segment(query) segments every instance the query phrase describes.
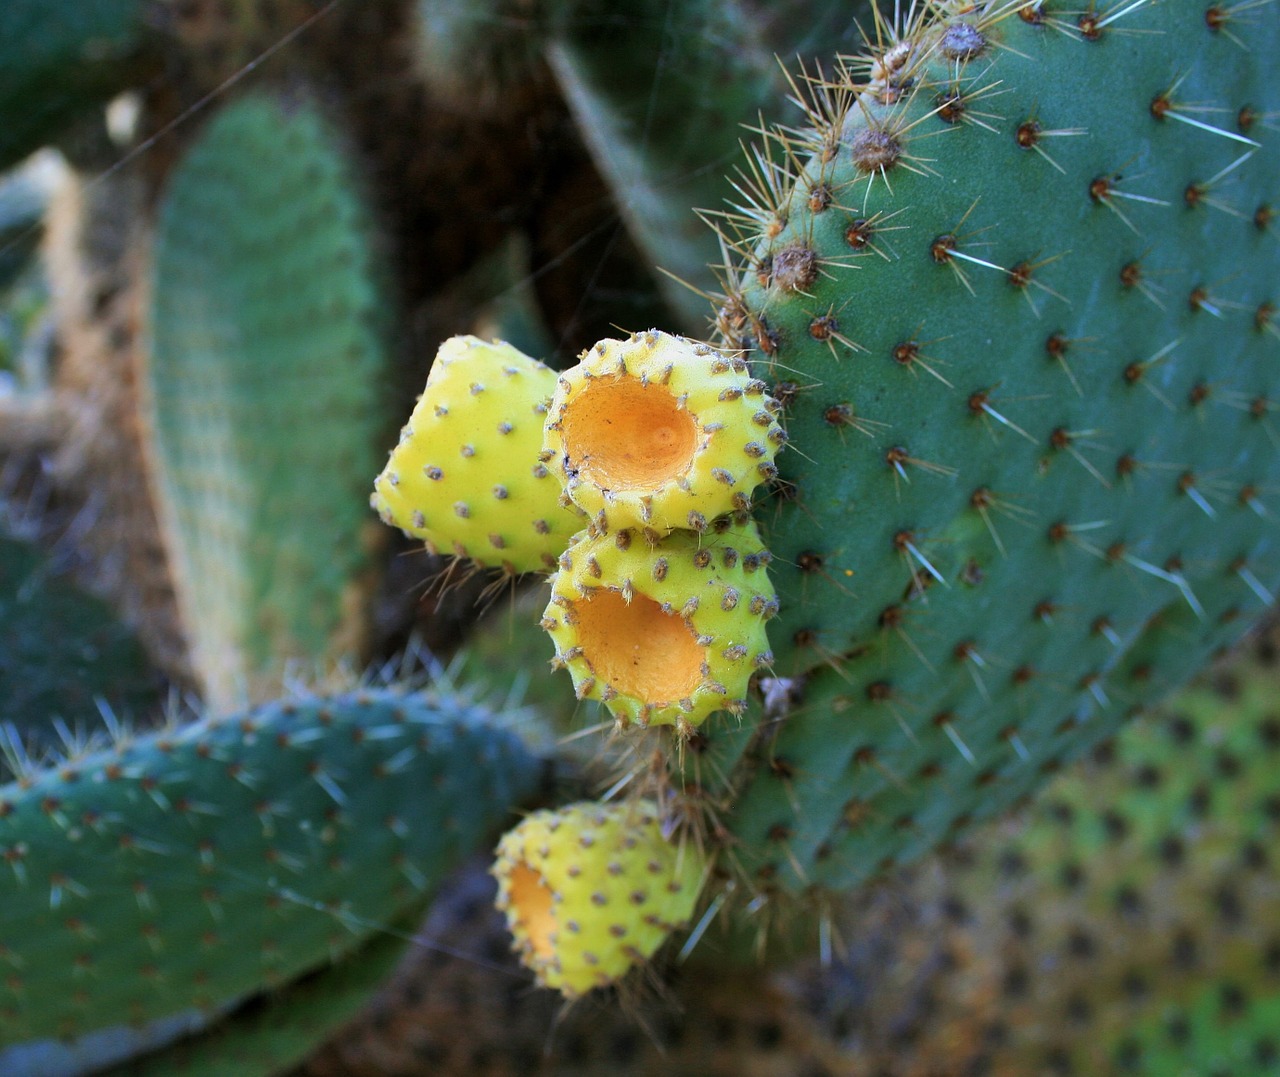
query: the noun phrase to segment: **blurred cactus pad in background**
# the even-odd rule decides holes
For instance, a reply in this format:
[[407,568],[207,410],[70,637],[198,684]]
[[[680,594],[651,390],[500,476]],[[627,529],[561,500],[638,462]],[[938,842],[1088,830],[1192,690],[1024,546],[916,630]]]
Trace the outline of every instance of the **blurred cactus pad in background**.
[[7,0],[0,12],[0,1073],[17,1077],[87,1074],[1149,1074],[1271,1074],[1280,1069],[1280,913],[1275,904],[1280,693],[1271,613],[1280,584],[1280,33],[1279,0],[629,0],[66,0]]

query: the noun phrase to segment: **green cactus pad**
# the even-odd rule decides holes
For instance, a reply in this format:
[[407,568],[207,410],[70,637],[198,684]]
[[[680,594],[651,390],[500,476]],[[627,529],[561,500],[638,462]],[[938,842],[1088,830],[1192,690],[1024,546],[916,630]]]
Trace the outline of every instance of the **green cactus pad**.
[[656,802],[630,801],[614,804],[582,803],[529,815],[499,842],[493,872],[499,882],[498,906],[506,915],[521,961],[533,970],[540,984],[558,989],[570,998],[619,982],[628,971],[647,962],[675,929],[687,923],[693,914],[708,865],[692,843],[673,843],[664,836]]
[[676,530],[652,547],[638,531],[607,533],[585,530],[562,556],[542,623],[557,645],[553,666],[569,668],[579,698],[600,699],[623,727],[672,724],[685,738],[714,711],[744,712],[749,678],[771,662],[765,623],[778,610],[768,575],[769,560],[754,524],[722,526],[705,535]]
[[368,476],[376,471],[386,419],[380,392],[386,355],[379,326],[384,313],[368,216],[345,151],[316,103],[261,92],[237,101],[214,118],[171,175],[160,210],[151,272],[150,351],[146,372],[157,487],[177,588],[194,659],[210,701],[221,709],[276,693],[287,659],[319,664],[359,653],[369,558]]
[[142,58],[148,33],[143,0],[72,0],[52,5],[41,0],[7,0],[0,8],[0,170],[55,139],[69,122],[93,107],[103,108],[110,98],[144,78],[148,69]]
[[603,340],[584,353],[579,364],[560,375],[546,420],[543,462],[556,469],[570,499],[588,513],[600,531],[642,527],[655,539],[676,528],[704,532],[715,517],[731,512],[741,515],[751,510],[750,493],[762,482],[775,476],[774,455],[785,439],[762,383],[750,377],[745,363],[683,338],[653,330],[623,340]]
[[792,180],[743,214],[720,324],[724,347],[742,347],[782,401],[792,449],[779,459],[781,484],[756,513],[774,561],[781,614],[770,628],[776,671],[801,702],[783,709],[738,776],[734,828],[747,872],[764,888],[848,887],[1005,807],[1186,678],[1269,607],[1280,583],[1275,495],[1280,483],[1273,414],[1280,395],[1280,336],[1275,319],[1280,252],[1271,218],[1280,138],[1263,117],[1276,96],[1280,22],[1269,8],[1208,9],[1199,3],[1129,3],[1098,11],[1049,0],[1039,3],[936,4],[900,23],[883,11],[869,56],[848,59],[808,89],[808,129],[778,131],[769,151]]
[[485,843],[504,817],[538,782],[541,764],[485,711],[451,698],[370,690],[347,695],[275,703],[235,716],[151,734],[0,789],[0,963],[6,971],[0,991],[0,1044],[70,1038],[122,1024],[139,1025],[173,1014],[219,1011],[253,993],[278,986],[353,949],[380,926],[419,908],[442,875]]
[[377,477],[371,503],[385,522],[427,542],[427,548],[514,573],[550,570],[584,520],[576,509],[562,505],[559,483],[539,460],[547,402],[557,384],[555,372],[507,344],[464,336],[447,339],[435,359],[425,388],[385,468]]

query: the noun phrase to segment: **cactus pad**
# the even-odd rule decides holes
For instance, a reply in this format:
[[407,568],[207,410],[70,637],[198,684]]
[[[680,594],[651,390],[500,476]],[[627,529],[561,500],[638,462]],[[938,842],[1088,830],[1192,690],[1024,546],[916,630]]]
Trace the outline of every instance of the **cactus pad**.
[[208,700],[223,709],[276,694],[285,661],[334,662],[359,654],[370,568],[367,482],[377,465],[385,421],[380,389],[386,354],[380,327],[385,310],[375,266],[371,226],[351,161],[319,107],[304,97],[263,92],[238,100],[215,116],[170,177],[160,210],[151,275],[150,350],[146,370],[158,495],[180,605]]
[[184,1038],[163,1049],[132,1059],[117,1070],[107,1071],[107,1077],[224,1077],[273,1077],[291,1072],[323,1043],[336,1034],[366,1006],[406,954],[405,935],[415,931],[415,921],[390,926],[389,934],[377,935],[329,967],[319,969],[280,990],[255,997],[202,1032]]
[[578,365],[560,375],[547,419],[544,462],[558,470],[570,498],[593,517],[600,531],[646,526],[658,537],[675,528],[703,532],[717,515],[750,510],[750,495],[757,485],[777,474],[772,460],[784,437],[762,383],[750,377],[745,363],[722,355],[705,346],[657,330],[636,334],[625,341],[603,340],[585,353]]
[[1263,118],[1280,91],[1275,62],[1280,30],[1273,8],[1140,2],[1101,6],[1045,2],[882,6],[869,50],[806,84],[806,129],[783,128],[759,151],[778,167],[726,238],[740,250],[718,321],[725,348],[740,347],[782,400],[792,449],[780,458],[776,498],[758,511],[782,611],[770,628],[776,670],[798,698],[755,744],[738,778],[733,825],[748,873],[763,887],[785,891],[850,886],[1004,808],[1185,679],[1271,605],[1280,582],[1274,491],[1280,488],[1273,415],[1280,392],[1276,315],[1280,254],[1272,221],[1280,137]]
[[778,611],[767,569],[770,559],[753,524],[720,526],[705,536],[681,529],[650,547],[640,532],[629,530],[601,534],[588,528],[562,556],[542,623],[557,645],[553,664],[569,668],[579,698],[601,699],[622,726],[672,724],[685,736],[718,709],[742,714],[749,677],[771,661],[765,624]]
[[539,460],[547,402],[555,388],[556,372],[508,345],[465,336],[448,339],[442,346],[431,369],[425,389],[376,483],[371,502],[385,522],[425,541],[430,549],[515,573],[550,569],[583,522],[577,510],[562,505],[560,485]]
[[539,781],[541,765],[485,711],[450,698],[372,690],[340,696],[274,703],[223,720],[210,719],[128,741],[0,788],[0,848],[6,869],[0,880],[0,962],[6,970],[0,993],[0,1044],[78,1037],[121,1024],[140,1025],[175,1014],[219,1011],[253,993],[282,984],[353,949],[375,928],[419,908],[438,879],[487,841],[498,823]]
[[672,932],[691,918],[707,866],[692,844],[674,845],[663,836],[657,805],[649,800],[615,804],[584,803],[532,814],[501,839],[493,871],[499,883],[498,905],[506,914],[521,960],[534,971],[540,984],[558,989],[571,998],[618,982],[629,970],[648,961]]

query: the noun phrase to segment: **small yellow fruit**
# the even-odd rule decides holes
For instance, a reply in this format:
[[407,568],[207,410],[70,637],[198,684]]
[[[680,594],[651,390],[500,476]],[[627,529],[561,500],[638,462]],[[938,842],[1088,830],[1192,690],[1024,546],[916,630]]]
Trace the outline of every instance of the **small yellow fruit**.
[[502,342],[487,343],[471,336],[451,337],[441,347],[430,372],[425,389],[376,483],[371,503],[385,522],[425,541],[430,551],[448,553],[513,573],[553,569],[559,556],[583,522],[579,511],[564,504],[560,484],[539,459],[547,403],[555,387],[556,372]]
[[707,346],[652,329],[624,340],[603,340],[582,355],[580,363],[559,377],[547,418],[542,460],[558,472],[568,497],[591,516],[601,532],[644,526],[660,536],[676,528],[704,532],[715,517],[732,511],[742,518],[751,508],[751,491],[777,473],[772,460],[786,438],[775,417],[776,407],[741,359],[727,357]]
[[707,869],[705,857],[690,843],[675,845],[664,838],[657,804],[648,800],[604,804],[588,802],[531,814],[499,841],[493,871],[499,885],[498,908],[504,912],[522,962],[533,970],[540,985],[556,988],[570,998],[619,981],[631,968],[648,961],[673,931],[690,921]]
[[639,531],[625,530],[609,535],[585,530],[562,556],[542,622],[557,646],[555,665],[569,668],[578,697],[602,700],[622,726],[672,724],[686,737],[714,711],[743,712],[750,675],[773,662],[764,623],[777,612],[778,604],[766,571],[770,557],[753,522],[735,526],[723,522],[706,535],[677,530],[651,547]]

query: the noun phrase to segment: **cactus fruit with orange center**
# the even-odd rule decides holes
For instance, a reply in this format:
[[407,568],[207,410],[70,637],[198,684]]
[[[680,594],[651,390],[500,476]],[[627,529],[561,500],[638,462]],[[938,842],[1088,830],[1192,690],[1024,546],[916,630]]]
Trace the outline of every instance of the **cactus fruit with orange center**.
[[531,814],[500,840],[493,870],[499,885],[498,907],[504,911],[523,962],[534,971],[539,983],[575,998],[592,989],[617,983],[631,969],[647,962],[674,930],[690,921],[706,871],[706,860],[693,844],[676,844],[664,837],[658,806],[652,801],[640,800],[616,804],[583,803]]
[[555,388],[556,375],[551,369],[502,342],[487,343],[469,335],[448,339],[439,350],[425,389],[376,483],[371,503],[385,522],[425,541],[431,552],[443,552],[512,573],[551,569],[583,521],[575,510],[562,505],[560,485],[539,459],[546,403]]
[[589,528],[562,556],[542,624],[556,642],[556,665],[570,669],[579,698],[601,699],[622,726],[672,724],[685,736],[718,709],[740,714],[745,710],[747,685],[753,672],[772,663],[765,622],[777,612],[777,602],[766,569],[771,558],[753,523],[726,526],[704,535],[680,529],[651,547],[634,529],[605,534]]
[[775,418],[775,407],[762,382],[751,376],[745,363],[687,339],[653,330],[623,340],[602,340],[584,354],[580,363],[560,376],[547,418],[543,462],[559,472],[569,498],[593,517],[600,531],[644,526],[659,537],[676,528],[704,532],[715,517],[731,512],[742,514],[751,510],[751,491],[777,473],[772,460],[786,437]]

